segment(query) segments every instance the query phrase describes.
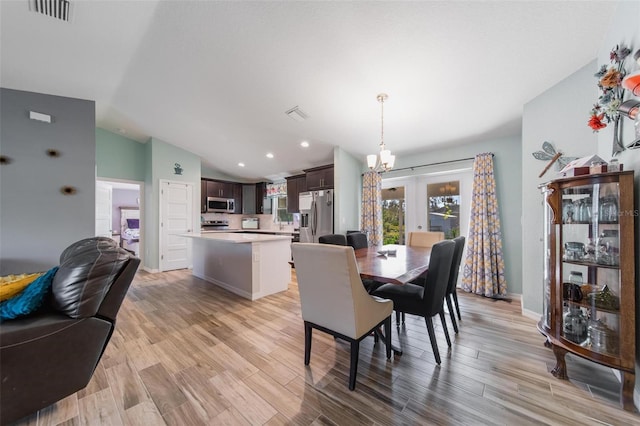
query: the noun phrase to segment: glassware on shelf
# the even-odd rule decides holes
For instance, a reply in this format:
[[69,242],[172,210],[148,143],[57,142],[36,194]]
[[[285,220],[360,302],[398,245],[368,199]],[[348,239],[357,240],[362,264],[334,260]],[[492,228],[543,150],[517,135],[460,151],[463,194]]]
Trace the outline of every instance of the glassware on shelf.
[[592,320],[589,325],[588,330],[588,335],[591,346],[591,350],[601,353],[605,352],[606,353],[617,354],[618,352],[617,335],[615,331],[607,327],[599,318],[598,320]]
[[609,196],[604,198],[600,199],[600,208],[598,214],[600,222],[617,222],[618,218],[618,208],[617,201],[616,197]]
[[585,252],[584,260],[590,262],[595,262],[596,260],[596,245],[593,238],[587,238],[587,243],[585,247]]
[[584,343],[588,337],[588,330],[587,319],[581,308],[577,306],[569,304],[568,309],[564,314],[563,319],[563,334],[566,339],[578,344]]

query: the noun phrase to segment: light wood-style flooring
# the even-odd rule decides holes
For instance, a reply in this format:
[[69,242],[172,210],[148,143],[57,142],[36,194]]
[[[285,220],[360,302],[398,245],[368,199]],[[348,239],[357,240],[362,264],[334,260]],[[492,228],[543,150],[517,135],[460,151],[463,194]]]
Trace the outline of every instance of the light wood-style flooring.
[[423,319],[407,315],[406,326],[392,337],[404,347],[404,355],[387,361],[382,343],[375,345],[372,338],[362,341],[356,390],[348,391],[349,345],[315,330],[310,367],[303,364],[304,337],[295,273],[288,291],[253,302],[245,300],[181,270],[156,274],[139,272],[120,311],[116,330],[89,387],[21,421],[21,425],[351,425],[483,424],[616,425],[640,424],[640,415],[623,411],[618,404],[619,385],[613,371],[570,355],[566,356],[571,381],[556,380],[549,372],[556,364],[551,350],[543,347],[544,338],[536,331],[535,322],[521,315],[519,302],[494,301],[459,291],[462,314],[459,335],[452,334],[453,346],[448,352],[439,319],[434,319],[443,365],[436,366]]

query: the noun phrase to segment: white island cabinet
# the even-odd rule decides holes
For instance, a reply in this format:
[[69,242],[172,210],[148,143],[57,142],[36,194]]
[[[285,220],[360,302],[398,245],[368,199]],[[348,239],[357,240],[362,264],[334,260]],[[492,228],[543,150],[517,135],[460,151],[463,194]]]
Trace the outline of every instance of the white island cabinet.
[[192,242],[193,266],[193,275],[226,289],[238,295],[251,300],[256,300],[265,296],[287,290],[291,277],[291,236],[232,233],[185,234]]

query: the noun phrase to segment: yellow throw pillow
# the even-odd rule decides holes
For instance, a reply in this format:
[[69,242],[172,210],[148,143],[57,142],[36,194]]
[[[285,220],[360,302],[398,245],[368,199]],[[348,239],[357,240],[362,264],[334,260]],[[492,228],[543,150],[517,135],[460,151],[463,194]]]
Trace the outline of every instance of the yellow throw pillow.
[[0,302],[8,299],[20,293],[31,283],[43,273],[33,273],[29,274],[9,275],[4,277],[0,277]]

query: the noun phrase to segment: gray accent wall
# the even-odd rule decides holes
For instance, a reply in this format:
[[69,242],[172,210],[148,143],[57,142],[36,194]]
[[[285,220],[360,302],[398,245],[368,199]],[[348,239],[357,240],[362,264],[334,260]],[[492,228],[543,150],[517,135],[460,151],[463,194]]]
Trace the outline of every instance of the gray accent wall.
[[[0,275],[46,270],[58,264],[61,252],[72,243],[81,239],[93,236],[95,232],[95,102],[2,88],[0,92],[0,152],[11,159],[11,163],[0,166]],[[35,111],[53,116],[53,122],[49,124],[29,119],[29,111]],[[64,186],[73,186],[77,192],[73,195],[63,195],[60,190]],[[46,152],[49,148],[60,151],[60,156],[56,158],[49,157]]]

